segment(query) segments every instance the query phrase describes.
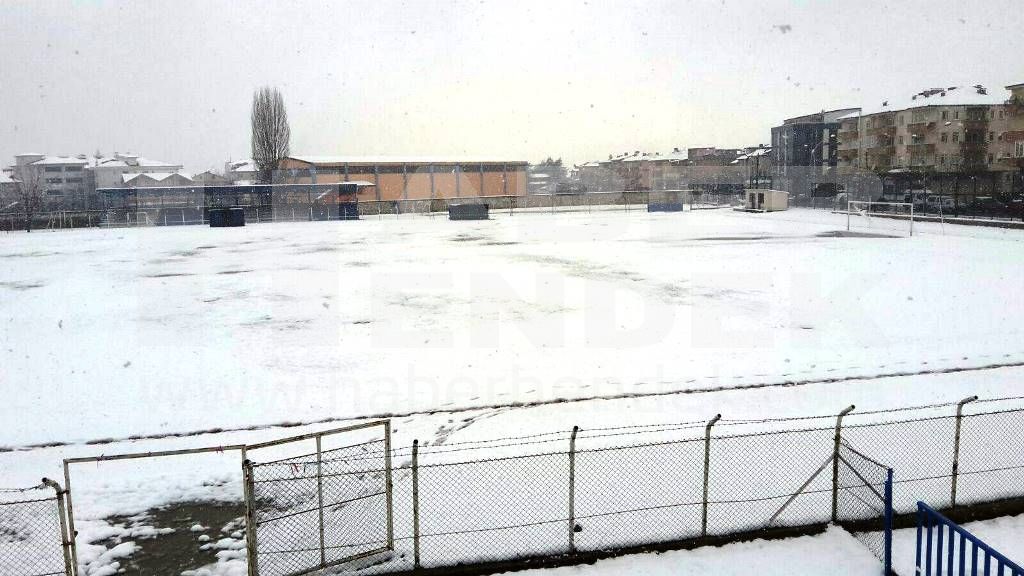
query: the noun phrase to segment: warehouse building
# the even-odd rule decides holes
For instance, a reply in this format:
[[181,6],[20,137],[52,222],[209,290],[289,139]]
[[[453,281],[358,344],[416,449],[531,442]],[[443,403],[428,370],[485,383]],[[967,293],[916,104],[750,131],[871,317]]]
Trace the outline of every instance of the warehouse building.
[[527,162],[495,159],[471,158],[459,159],[449,158],[313,156],[291,156],[283,159],[275,176],[275,182],[294,184],[320,184],[359,181],[371,182],[374,186],[361,188],[360,200],[406,200],[463,198],[471,197],[525,195],[527,188]]

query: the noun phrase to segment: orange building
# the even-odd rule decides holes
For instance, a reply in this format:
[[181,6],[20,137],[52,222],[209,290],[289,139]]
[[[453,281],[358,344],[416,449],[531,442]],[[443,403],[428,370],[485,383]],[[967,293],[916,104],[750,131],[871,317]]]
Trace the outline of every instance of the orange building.
[[489,159],[463,159],[380,157],[291,156],[282,160],[274,182],[299,184],[312,183],[322,184],[355,181],[370,182],[373,186],[360,189],[359,198],[363,200],[405,200],[495,196],[526,195],[527,162]]

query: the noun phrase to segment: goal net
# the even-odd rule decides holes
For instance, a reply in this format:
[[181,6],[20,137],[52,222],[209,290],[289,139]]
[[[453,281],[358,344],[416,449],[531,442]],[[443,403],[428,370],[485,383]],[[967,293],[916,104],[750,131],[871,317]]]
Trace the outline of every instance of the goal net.
[[914,229],[914,209],[912,203],[861,201],[852,201],[847,201],[847,231],[890,236],[912,236]]

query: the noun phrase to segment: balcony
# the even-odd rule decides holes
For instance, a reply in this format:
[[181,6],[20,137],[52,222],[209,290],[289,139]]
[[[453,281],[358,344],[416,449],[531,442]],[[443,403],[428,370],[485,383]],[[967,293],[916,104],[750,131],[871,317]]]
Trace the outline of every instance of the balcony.
[[908,149],[912,155],[925,154],[935,154],[935,143],[926,143],[922,142],[920,143],[912,143],[908,145]]
[[881,155],[886,156],[895,154],[895,149],[893,145],[889,145],[883,145],[870,147],[865,150],[865,153],[872,156],[877,156]]
[[907,129],[912,132],[926,131],[934,129],[937,123],[933,120],[925,120],[923,121],[912,122],[907,124]]
[[866,131],[866,135],[871,136],[877,136],[882,135],[891,136],[895,135],[896,129],[896,125],[887,125],[889,126],[869,127]]

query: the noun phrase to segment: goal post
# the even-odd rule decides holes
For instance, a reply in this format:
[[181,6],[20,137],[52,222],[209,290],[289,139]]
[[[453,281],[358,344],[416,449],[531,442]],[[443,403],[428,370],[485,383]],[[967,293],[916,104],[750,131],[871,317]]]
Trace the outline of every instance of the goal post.
[[885,231],[905,234],[913,237],[914,227],[914,204],[902,202],[883,202],[848,200],[846,213],[847,217],[847,232],[856,229],[870,229],[876,231]]

